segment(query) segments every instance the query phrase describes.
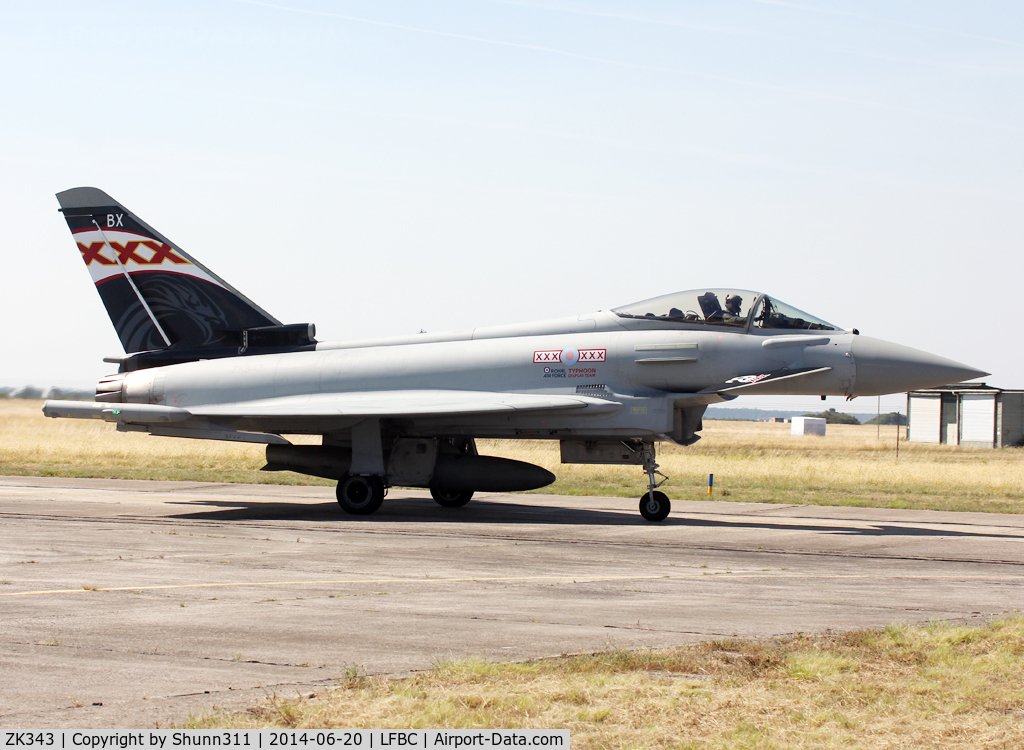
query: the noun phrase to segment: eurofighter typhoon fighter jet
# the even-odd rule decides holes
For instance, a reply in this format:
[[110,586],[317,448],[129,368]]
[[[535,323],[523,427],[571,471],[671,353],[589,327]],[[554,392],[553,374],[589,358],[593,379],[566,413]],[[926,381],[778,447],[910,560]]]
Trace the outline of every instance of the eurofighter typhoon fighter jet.
[[[127,355],[104,360],[119,365],[118,372],[99,381],[95,402],[47,401],[42,410],[49,417],[100,419],[117,423],[117,429],[163,436],[266,443],[267,471],[285,470],[337,480],[337,501],[348,514],[371,514],[379,508],[390,486],[423,487],[444,507],[464,506],[477,491],[523,491],[549,485],[556,477],[541,466],[477,454],[475,438],[557,439],[563,463],[638,464],[648,476],[649,489],[640,497],[640,514],[658,522],[671,512],[654,451],[659,440],[688,446],[698,440],[706,407],[744,394],[869,396],[937,386],[988,374],[956,362],[840,328],[761,292],[702,288],[572,317],[524,324],[362,341],[319,342],[313,324],[283,324],[101,190],[84,186],[57,194],[61,209]],[[321,435],[322,445],[293,445],[283,435]]]

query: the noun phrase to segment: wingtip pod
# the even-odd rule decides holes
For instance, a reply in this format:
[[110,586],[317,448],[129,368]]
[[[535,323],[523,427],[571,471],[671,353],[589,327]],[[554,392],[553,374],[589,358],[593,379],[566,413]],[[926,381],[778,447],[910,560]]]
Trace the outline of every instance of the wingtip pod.
[[919,350],[886,341],[865,336],[855,336],[850,347],[856,370],[853,392],[853,396],[872,396],[903,392],[961,382],[985,376],[990,374],[967,365]]
[[78,401],[46,400],[42,408],[44,416],[52,418],[97,419],[109,422],[128,422],[146,424],[172,423],[185,421],[191,418],[192,414],[184,409],[159,405],[141,404],[130,404]]
[[276,320],[105,192],[95,187],[77,187],[56,194],[66,221],[88,270],[125,350],[130,353],[175,348],[203,348],[238,345],[239,331],[281,324]]

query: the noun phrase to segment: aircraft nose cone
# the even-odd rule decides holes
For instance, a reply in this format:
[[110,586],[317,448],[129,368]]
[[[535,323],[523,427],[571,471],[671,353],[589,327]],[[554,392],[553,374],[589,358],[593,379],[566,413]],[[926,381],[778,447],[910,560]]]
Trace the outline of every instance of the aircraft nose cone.
[[851,346],[855,367],[853,395],[866,396],[903,392],[961,382],[990,374],[963,364],[912,348],[865,336],[854,336]]

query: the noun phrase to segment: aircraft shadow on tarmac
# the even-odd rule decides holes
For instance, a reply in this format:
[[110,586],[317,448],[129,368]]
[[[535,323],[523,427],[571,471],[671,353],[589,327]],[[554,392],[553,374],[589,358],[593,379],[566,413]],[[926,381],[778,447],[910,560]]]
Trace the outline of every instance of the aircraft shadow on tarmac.
[[[246,502],[235,500],[190,500],[179,504],[204,507],[198,512],[175,514],[173,518],[208,521],[297,521],[331,523],[385,525],[389,522],[417,521],[422,523],[588,525],[619,526],[653,526],[633,511],[598,510],[488,502],[484,499],[472,501],[470,506],[459,508],[442,508],[429,499],[399,498],[386,502],[374,515],[362,516],[344,514],[335,503],[315,503]],[[1024,540],[1024,535],[957,531],[949,529],[880,524],[852,526],[764,521],[723,521],[677,515],[661,522],[656,526],[680,526],[719,529],[814,532],[833,535],[877,537],[888,536],[929,537],[998,538]],[[676,510],[677,514],[684,511],[685,506]],[[624,503],[633,503],[623,498]]]
[[[485,524],[624,525],[638,526],[650,524],[634,511],[602,511],[585,509],[488,502],[484,499],[476,500],[462,508],[443,508],[429,498],[396,498],[385,502],[375,514],[364,516],[345,514],[335,502],[315,503],[248,502],[233,500],[192,500],[176,503],[214,509],[174,515],[174,518],[213,521],[266,521],[270,520],[379,525],[383,526],[390,522]],[[675,524],[677,519],[668,519],[661,524]],[[623,498],[632,507],[633,502]]]

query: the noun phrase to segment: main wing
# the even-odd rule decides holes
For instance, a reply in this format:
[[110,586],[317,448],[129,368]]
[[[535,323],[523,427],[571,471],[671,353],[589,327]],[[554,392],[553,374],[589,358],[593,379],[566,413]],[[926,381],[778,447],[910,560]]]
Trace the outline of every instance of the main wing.
[[621,410],[620,402],[577,395],[556,395],[469,391],[427,390],[396,390],[289,396],[230,403],[191,406],[186,408],[144,404],[71,401],[46,401],[43,408],[44,415],[50,417],[93,419],[139,426],[152,434],[256,442],[278,442],[265,433],[239,431],[226,428],[222,423],[236,424],[264,420],[272,422],[284,420],[291,425],[308,420],[357,420],[367,418],[413,418],[522,412],[573,411],[585,410],[587,414],[608,414]]
[[291,396],[189,408],[192,414],[213,419],[220,417],[379,417],[402,418],[529,411],[576,410],[585,409],[590,413],[611,413],[623,408],[620,403],[591,397],[475,391],[429,390],[395,390]]

